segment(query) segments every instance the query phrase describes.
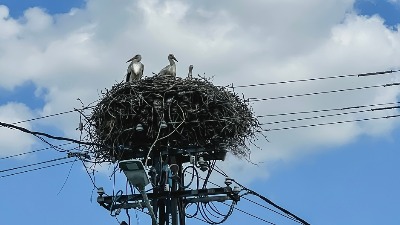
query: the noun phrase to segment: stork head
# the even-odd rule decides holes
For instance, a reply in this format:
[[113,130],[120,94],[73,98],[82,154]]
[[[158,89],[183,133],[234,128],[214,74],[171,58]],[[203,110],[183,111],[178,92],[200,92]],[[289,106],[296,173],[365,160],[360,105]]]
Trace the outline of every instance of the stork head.
[[142,58],[140,54],[135,55],[133,58],[132,58],[127,61],[128,62],[134,61],[134,60],[138,62],[140,62]]
[[177,62],[178,62],[178,61],[173,54],[170,54],[169,53],[168,58],[170,61],[173,60]]
[[193,65],[190,65],[189,67],[189,71],[192,71],[193,69]]

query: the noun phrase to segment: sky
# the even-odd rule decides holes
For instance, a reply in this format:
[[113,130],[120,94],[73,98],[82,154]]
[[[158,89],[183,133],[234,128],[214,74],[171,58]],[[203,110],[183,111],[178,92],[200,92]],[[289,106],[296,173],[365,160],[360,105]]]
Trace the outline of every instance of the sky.
[[[147,77],[167,65],[167,55],[173,53],[179,61],[177,65],[178,76],[186,77],[188,65],[194,64],[194,73],[212,77],[216,85],[244,85],[382,71],[400,69],[400,0],[285,0],[279,1],[257,0],[250,1],[234,0],[229,2],[182,0],[77,0],[65,1],[37,0],[0,0],[0,122],[12,123],[69,111],[97,100],[103,90],[124,79],[128,59],[137,54],[141,54]],[[255,146],[251,145],[251,162],[229,155],[224,162],[218,162],[219,167],[239,182],[265,196],[312,224],[349,224],[353,225],[400,224],[398,209],[400,182],[397,171],[400,171],[400,153],[399,149],[400,119],[395,118],[273,131],[281,128],[391,116],[400,114],[397,109],[366,111],[370,109],[397,105],[400,88],[396,85],[306,96],[278,98],[285,96],[399,83],[399,72],[384,75],[352,77],[240,88],[234,90],[248,98],[271,99],[250,102],[256,116],[318,110],[318,113],[260,117],[268,141],[260,137]],[[39,167],[21,167],[28,165],[66,157],[66,152],[46,149],[47,145],[31,135],[0,127],[0,188],[3,205],[1,215],[1,224],[118,224],[117,220],[97,204],[92,182],[80,161],[15,175],[10,174]],[[28,129],[78,139],[79,113],[65,113],[59,115],[17,124]],[[112,166],[104,165],[96,172],[94,183],[103,187],[107,193],[125,189],[124,177],[119,173],[115,184],[110,177]],[[296,224],[242,198],[236,207],[275,224]],[[236,210],[224,224],[269,224]],[[149,218],[141,212],[130,210],[131,224],[148,224]],[[64,151],[80,147],[75,145],[49,140],[52,144],[61,145]],[[224,178],[214,173],[210,180],[223,186]],[[360,106],[381,105],[325,112],[319,110]],[[186,224],[205,224],[192,218]],[[125,213],[121,213],[118,220],[127,220]],[[52,163],[67,162],[74,159],[63,159]],[[261,204],[265,204],[257,198],[248,197]],[[219,204],[220,210],[227,210],[227,206]]]

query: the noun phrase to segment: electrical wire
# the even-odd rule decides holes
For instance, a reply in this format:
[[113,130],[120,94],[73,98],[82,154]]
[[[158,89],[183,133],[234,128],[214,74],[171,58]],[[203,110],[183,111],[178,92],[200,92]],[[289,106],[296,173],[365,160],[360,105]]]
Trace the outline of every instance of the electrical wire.
[[[278,212],[265,206],[262,207],[265,208],[275,213],[291,220],[293,220],[293,218]],[[276,224],[266,220],[253,215],[252,215],[253,217],[258,219],[262,221],[267,223],[276,225]],[[208,181],[208,183],[210,183],[218,187],[222,188],[223,187],[211,181]],[[222,172],[219,171],[214,169],[216,171],[221,174],[225,174],[222,176],[229,177],[220,169]],[[251,200],[245,197],[242,197],[242,198],[247,200],[251,202],[252,202]],[[197,215],[192,215],[194,216],[189,218],[194,218],[199,219],[195,216]],[[199,179],[204,180],[206,179],[199,176]],[[235,207],[236,210],[241,211],[238,207]],[[209,223],[205,220],[202,221],[207,223]],[[228,206],[229,206],[228,204],[224,203],[222,203]],[[218,168],[217,165],[216,168]],[[189,170],[188,173],[190,173]],[[296,222],[298,222],[297,220]]]
[[[221,220],[216,222],[209,218],[205,211],[206,206],[207,204],[205,203],[201,204],[202,208],[201,206],[200,214],[202,215],[203,219],[207,221],[210,225],[211,224],[215,225],[223,223],[232,215],[233,211],[235,208],[236,203],[233,200],[231,204],[232,205],[229,205],[225,203],[221,202],[224,204],[230,207],[229,210],[226,215],[223,216]],[[215,217],[217,216],[212,215]],[[210,213],[208,210],[207,211]],[[221,218],[220,216],[219,218]]]
[[16,129],[25,133],[28,133],[37,136],[42,136],[53,139],[57,140],[61,140],[73,142],[78,144],[89,145],[102,146],[102,145],[95,143],[88,142],[84,142],[77,140],[69,138],[62,137],[56,136],[51,135],[46,133],[41,132],[31,131],[25,128],[21,127],[6,123],[0,122],[0,126],[12,129]]
[[[286,218],[292,220],[296,222],[299,222],[293,218],[289,216],[279,212],[266,206],[260,204],[256,202],[251,200],[251,199],[245,197],[243,197],[249,193],[244,193],[246,194],[241,195],[241,199],[242,198],[252,203],[262,207],[270,211]],[[215,167],[218,168],[214,170],[222,176],[229,177],[224,171],[217,166]],[[214,183],[210,182],[211,183],[216,186],[220,187],[222,187]]]
[[[243,213],[247,215],[257,219],[264,222],[272,225],[277,225],[274,223],[259,217],[247,212],[236,207],[235,209],[238,211]],[[223,204],[225,204],[224,202]]]
[[246,198],[243,196],[249,193],[245,193],[240,197],[254,204],[266,209],[275,213],[288,219],[292,220],[296,222],[298,222],[298,221],[291,217],[286,215],[286,214],[281,213],[266,206],[256,202],[248,198]]
[[197,177],[197,189],[199,189],[199,177],[197,169],[196,170],[195,166],[190,165],[190,166],[185,167],[182,172],[183,175],[185,175],[185,171],[186,173],[187,169],[192,168],[193,170],[191,179],[189,183],[183,187],[181,188],[184,189],[185,189],[191,186],[194,180],[195,176]]
[[95,181],[94,170],[93,173],[93,179],[89,172],[87,167],[83,161],[81,160],[82,163],[85,169],[85,170],[87,173],[92,183],[94,188],[99,189],[96,185],[94,179]]
[[[248,188],[234,180],[232,180],[234,183],[238,185],[243,189],[249,192],[245,194],[251,194],[256,196],[260,198],[269,204],[273,206],[289,216],[295,219],[295,221],[299,222],[305,225],[310,225],[310,224],[299,217],[290,212],[282,207],[276,204],[267,198]],[[220,169],[219,168],[217,169],[214,170],[225,177],[226,175],[227,174]],[[218,169],[220,170],[219,172]]]
[[235,183],[244,189],[248,191],[249,191],[249,193],[254,195],[260,198],[269,204],[273,206],[281,211],[294,218],[298,221],[305,225],[310,225],[309,223],[295,215],[282,207],[281,207],[273,202],[267,198],[256,192],[252,190],[251,190],[235,181],[234,181]]
[[12,123],[14,125],[22,123],[34,121],[36,120],[48,118],[61,115],[70,113],[75,112],[79,110],[85,110],[91,108],[95,107],[94,106],[90,106],[88,107],[84,107],[80,109],[76,109],[62,112],[48,115],[43,116],[20,121]]
[[61,165],[69,163],[71,163],[75,160],[70,160],[72,161],[68,161],[60,163],[47,166],[37,168],[23,171],[18,172],[6,175],[0,176],[0,178],[3,178],[16,175],[30,172],[38,170],[42,170],[43,169],[52,167]]
[[216,165],[216,160],[214,160],[210,162],[208,166],[208,171],[205,179],[203,185],[203,189],[206,188],[207,184],[208,181],[211,174],[214,169],[215,163]]
[[261,83],[255,84],[231,86],[226,86],[229,88],[242,88],[260,86],[270,85],[283,84],[287,84],[299,82],[303,82],[314,81],[332,79],[340,78],[355,77],[360,77],[371,76],[389,74],[399,72],[400,70],[390,70],[386,71],[372,72],[367,73],[355,74],[344,75],[340,75],[324,77],[310,78],[294,80],[281,81],[275,82]]
[[389,103],[383,103],[364,105],[352,106],[337,108],[323,109],[307,111],[302,111],[285,113],[271,114],[261,115],[257,116],[258,118],[265,117],[288,116],[286,115],[289,115],[306,114],[315,113],[325,112],[336,111],[341,111],[345,110],[362,108],[371,107],[382,106],[387,105],[391,105],[400,104],[400,102],[391,102]]
[[249,98],[248,102],[254,102],[265,101],[283,99],[298,97],[301,97],[317,95],[324,94],[338,93],[342,92],[351,91],[363,90],[367,89],[376,88],[387,87],[400,85],[400,83],[389,83],[391,84],[376,85],[360,87],[353,88],[341,89],[326,91],[314,92],[310,93],[298,94],[282,96],[273,97],[265,98]]
[[[46,148],[38,149],[26,152],[16,154],[3,157],[0,158],[0,160],[2,160],[16,157],[25,155],[46,150],[53,149],[53,147],[48,147]],[[72,144],[73,143],[65,143],[63,144],[57,145],[58,147]]]
[[308,117],[293,119],[277,121],[262,123],[259,124],[262,125],[270,125],[284,123],[291,122],[295,122],[299,121],[315,119],[331,117],[338,116],[354,114],[362,113],[367,112],[371,112],[381,110],[385,110],[396,109],[400,108],[400,106],[395,106],[393,107],[389,107],[372,109],[355,111],[339,113],[334,114],[322,115],[318,116]]
[[75,158],[75,159],[72,163],[69,169],[66,179],[65,178],[64,182],[59,191],[57,194],[58,195],[59,195],[65,186],[69,178],[73,167],[75,163],[78,159],[79,158]]
[[30,164],[22,166],[12,168],[1,170],[0,169],[0,173],[6,172],[19,169],[33,166],[44,164],[51,162],[67,159],[69,157],[63,157],[61,158],[60,158],[44,161],[37,163]]
[[375,117],[359,119],[351,120],[340,121],[323,123],[313,124],[302,125],[289,127],[275,128],[269,129],[265,129],[257,132],[265,132],[274,131],[289,130],[302,128],[315,127],[329,125],[340,124],[358,122],[367,121],[383,119],[388,119],[400,117],[400,114],[396,114],[398,115],[394,115],[379,117]]

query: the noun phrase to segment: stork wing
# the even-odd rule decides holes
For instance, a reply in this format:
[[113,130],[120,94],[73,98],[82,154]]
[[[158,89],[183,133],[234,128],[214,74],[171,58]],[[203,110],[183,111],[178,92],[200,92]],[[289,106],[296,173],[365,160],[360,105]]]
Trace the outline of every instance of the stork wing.
[[168,74],[169,65],[168,65],[162,69],[158,74],[159,75],[163,75]]
[[142,67],[141,72],[140,79],[141,79],[144,73],[144,65],[142,63],[142,66],[141,69]]

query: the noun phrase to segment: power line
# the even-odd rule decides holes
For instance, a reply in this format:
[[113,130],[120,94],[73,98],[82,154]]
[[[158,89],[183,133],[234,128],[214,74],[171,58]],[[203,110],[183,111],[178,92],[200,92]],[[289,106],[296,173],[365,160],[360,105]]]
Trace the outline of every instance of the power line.
[[307,111],[302,111],[285,113],[271,114],[257,116],[258,118],[265,117],[285,116],[290,115],[303,114],[316,113],[334,111],[340,111],[345,110],[362,108],[371,107],[382,106],[387,105],[391,105],[400,104],[400,102],[392,102],[390,103],[383,103],[366,105],[362,105],[345,107],[338,108],[324,109],[315,110]]
[[[44,148],[30,151],[16,154],[3,157],[0,158],[0,160],[2,160],[11,158],[25,155],[46,150],[53,149],[53,147],[46,147],[48,148]],[[72,143],[66,143],[58,145],[57,144],[58,147],[66,145],[70,145]]]
[[392,73],[399,72],[400,70],[388,70],[390,71],[386,71],[374,72],[357,74],[341,75],[325,77],[311,78],[304,79],[292,80],[273,82],[263,83],[244,85],[231,86],[228,88],[243,88],[248,87],[263,86],[267,85],[286,84],[300,82],[314,81],[332,79],[340,78],[355,77],[360,77],[371,76],[388,74]]
[[10,174],[1,176],[0,177],[1,178],[12,176],[16,175],[30,172],[43,169],[52,167],[61,165],[74,162],[76,160],[73,160],[69,161],[60,163],[47,166],[37,168],[23,171]]
[[[247,198],[243,195],[240,197],[252,203],[260,206],[273,212],[286,218],[294,221],[298,223],[301,223],[301,219],[299,220],[298,220],[291,215],[291,216],[286,215],[281,213],[266,206],[262,205]],[[221,175],[227,177],[229,177],[223,170],[218,167],[216,167],[215,171]],[[271,205],[275,206],[274,207],[279,209],[283,212],[287,211],[288,210],[283,211],[281,207],[275,207],[277,206],[275,203]],[[246,190],[252,191],[247,188],[239,184],[237,185],[239,185]],[[233,182],[237,183],[236,181]],[[212,184],[216,185],[215,183]],[[210,183],[212,183],[211,181]]]
[[48,115],[35,118],[24,120],[12,123],[11,124],[15,125],[17,124],[33,121],[41,119],[43,119],[47,118],[61,115],[70,113],[84,110],[91,108],[93,108],[93,106],[88,106],[90,107],[85,107],[78,109],[71,110],[58,113]]
[[389,83],[391,84],[376,85],[360,87],[344,89],[340,89],[327,91],[316,92],[301,94],[290,95],[274,97],[266,98],[249,98],[249,102],[267,101],[272,100],[282,99],[298,97],[310,96],[323,94],[327,94],[343,92],[350,91],[354,91],[367,89],[384,87],[395,86],[400,85],[400,83]]
[[299,222],[297,221],[293,218],[281,213],[266,206],[256,202],[248,198],[246,198],[242,196],[241,198],[242,198],[254,204],[264,208],[273,212],[287,218],[292,220],[296,222]]
[[[290,212],[282,207],[276,204],[264,196],[242,185],[236,181],[235,180],[231,180],[245,190],[247,190],[249,194],[252,194],[260,198],[269,204],[273,206],[289,216],[291,216],[286,218],[293,219],[295,220],[293,221],[299,222],[305,225],[310,225],[310,224],[299,217]],[[227,178],[227,174],[219,168],[217,167],[215,170],[215,171],[223,176],[226,176]]]
[[22,166],[11,168],[3,170],[0,170],[0,174],[1,173],[5,172],[19,169],[33,166],[38,165],[39,165],[51,162],[67,159],[69,157],[61,157],[63,158],[59,158],[45,161],[37,163],[30,164]]
[[68,141],[73,142],[78,144],[89,145],[101,146],[101,145],[97,143],[85,142],[69,138],[62,137],[56,136],[51,135],[46,133],[41,132],[31,131],[25,128],[21,127],[6,123],[0,122],[0,126],[1,126],[12,129],[16,129],[21,131],[27,133],[37,136],[42,136],[53,139],[58,140]]
[[[286,218],[292,220],[296,222],[300,222],[293,218],[279,212],[268,207],[255,202],[243,196],[240,197],[250,202],[260,206],[270,211]],[[214,170],[222,175],[222,176],[227,177],[229,176],[216,166],[215,167],[222,171],[217,171],[219,170],[215,169]],[[222,186],[219,185],[209,180],[206,181],[216,186],[221,188]],[[205,181],[206,179],[199,176],[197,177]],[[273,224],[275,223],[273,223],[268,221],[268,223]],[[193,174],[189,171],[186,171],[191,174]],[[236,207],[235,207],[236,209],[238,208]],[[226,203],[225,205],[227,205]]]
[[400,114],[396,115],[386,116],[380,117],[376,117],[360,119],[350,120],[340,121],[323,123],[313,124],[304,125],[288,127],[278,128],[269,129],[265,129],[259,132],[265,131],[267,132],[269,131],[273,131],[288,130],[302,128],[314,127],[321,126],[329,125],[340,124],[356,122],[368,121],[372,120],[385,119],[395,118],[400,117]]
[[[247,212],[236,207],[234,209],[238,210],[238,211],[243,213],[247,215],[257,219],[264,222],[272,225],[277,225],[274,223],[259,217]],[[222,203],[226,205],[228,204],[224,203]]]
[[377,111],[380,110],[384,110],[395,109],[400,108],[400,106],[396,106],[392,107],[378,108],[373,109],[363,110],[347,112],[333,114],[323,115],[318,116],[308,117],[293,119],[277,121],[270,122],[264,123],[259,124],[262,125],[270,125],[284,123],[290,122],[294,122],[306,120],[316,119],[329,117],[347,115],[352,114],[356,114],[360,113]]

